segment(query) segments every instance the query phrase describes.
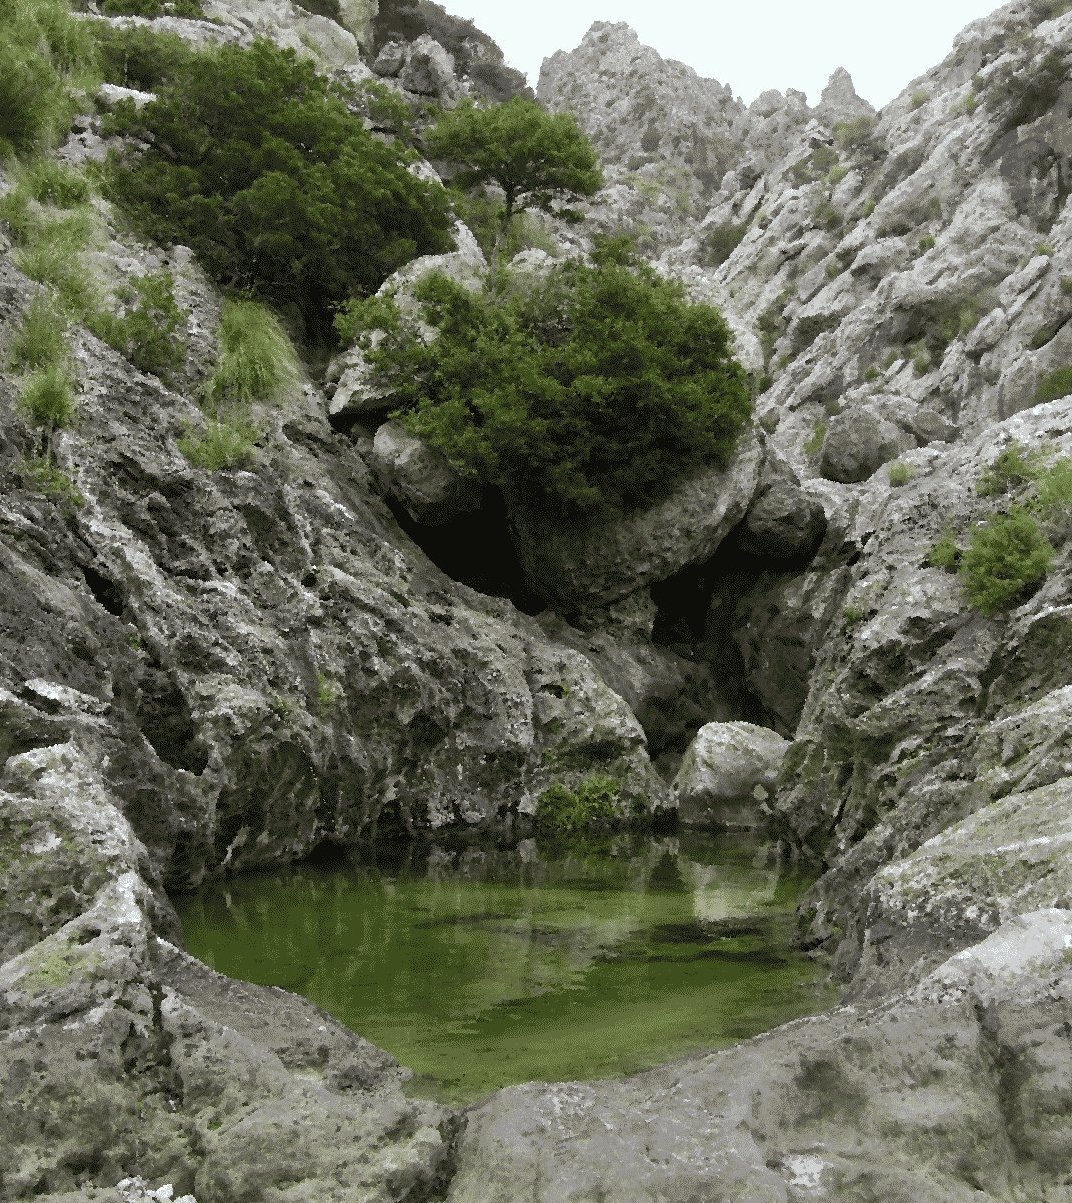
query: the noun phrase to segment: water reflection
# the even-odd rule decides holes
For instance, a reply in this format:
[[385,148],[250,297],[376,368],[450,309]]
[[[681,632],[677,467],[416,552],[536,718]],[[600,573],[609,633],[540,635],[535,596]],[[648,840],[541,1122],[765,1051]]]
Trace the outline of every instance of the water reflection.
[[602,847],[551,852],[528,840],[507,849],[413,845],[358,862],[250,875],[187,899],[182,914],[190,950],[223,973],[300,992],[415,1069],[426,1092],[454,1100],[469,1100],[511,1081],[617,1075],[755,1033],[820,1006],[816,968],[791,949],[791,911],[801,883],[779,872],[764,849],[743,839],[619,839]]

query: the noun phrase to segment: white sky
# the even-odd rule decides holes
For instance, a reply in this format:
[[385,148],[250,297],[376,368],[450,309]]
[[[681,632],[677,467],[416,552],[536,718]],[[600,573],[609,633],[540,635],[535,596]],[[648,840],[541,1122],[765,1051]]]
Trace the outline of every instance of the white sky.
[[966,24],[1001,7],[995,0],[899,0],[895,3],[872,3],[862,0],[622,0],[439,0],[452,14],[469,18],[500,43],[509,64],[525,72],[535,87],[543,58],[560,49],[574,49],[594,20],[627,21],[645,42],[666,57],[686,62],[701,74],[727,84],[748,103],[767,88],[800,88],[814,105],[830,74],[840,65],[851,71],[858,92],[878,108],[886,104],[914,78],[946,57],[955,36]]

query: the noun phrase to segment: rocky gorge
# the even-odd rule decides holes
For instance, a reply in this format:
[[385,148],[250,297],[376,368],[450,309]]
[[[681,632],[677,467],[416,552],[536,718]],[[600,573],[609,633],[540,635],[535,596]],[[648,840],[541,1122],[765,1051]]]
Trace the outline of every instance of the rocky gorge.
[[[13,372],[0,381],[0,1198],[51,1203],[145,1197],[162,1182],[205,1203],[627,1202],[1072,1200],[1072,538],[1072,494],[1057,489],[1043,516],[1052,559],[1007,607],[974,605],[960,571],[975,532],[1019,509],[1036,513],[1072,451],[1072,7],[1053,0],[1015,0],[963,31],[946,59],[877,114],[839,71],[813,109],[801,93],[766,93],[750,105],[641,44],[629,27],[603,23],[545,63],[537,94],[549,109],[573,113],[599,150],[606,179],[580,227],[547,219],[510,267],[538,275],[553,257],[587,251],[593,231],[632,231],[656,267],[723,311],[755,387],[755,419],[729,465],[694,474],[654,507],[581,526],[514,522],[394,421],[359,351],[302,365],[284,398],[256,409],[257,447],[241,470],[212,472],[188,461],[181,444],[207,425],[198,399],[216,354],[222,298],[190,251],[144,242],[99,198],[92,268],[103,282],[167,267],[186,318],[187,357],[166,384],[79,324],[71,327],[78,419],[55,436],[49,487],[27,470],[35,438],[19,411]],[[171,896],[219,876],[406,832],[526,830],[544,789],[581,786],[595,772],[615,778],[622,807],[687,823],[749,822],[815,877],[800,914],[800,942],[831,966],[841,1005],[733,1047],[620,1081],[513,1086],[464,1111],[412,1098],[394,1060],[295,995],[222,978],[185,952]],[[335,72],[415,102],[507,98],[526,89],[487,36],[425,0],[349,0],[330,18],[287,0],[206,0],[202,18],[83,15],[86,22],[151,26],[197,44],[244,43],[264,34]],[[40,289],[0,225],[0,346],[6,351]],[[401,297],[434,268],[473,282],[488,268],[477,238],[459,221],[452,251],[408,264],[388,284]],[[108,151],[108,133],[88,99],[59,160],[92,164]]]

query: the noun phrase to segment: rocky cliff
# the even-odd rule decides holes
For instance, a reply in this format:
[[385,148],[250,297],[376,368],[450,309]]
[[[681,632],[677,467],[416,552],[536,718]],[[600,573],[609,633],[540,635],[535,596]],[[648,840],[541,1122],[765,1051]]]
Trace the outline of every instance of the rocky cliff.
[[[80,327],[71,332],[79,418],[53,440],[57,471],[42,479],[10,374],[0,374],[0,1128],[0,1192],[5,1198],[104,1199],[132,1172],[194,1192],[201,1203],[241,1200],[725,1200],[1064,1199],[1072,1197],[1068,784],[1072,776],[1072,501],[1058,466],[1072,454],[1072,398],[1046,386],[1072,359],[1072,10],[1055,0],[1018,0],[965,30],[946,60],[876,115],[839,72],[813,109],[799,93],[765,93],[750,106],[642,45],[627,26],[597,23],[577,50],[548,59],[538,93],[549,106],[574,112],[603,154],[608,181],[582,230],[549,228],[560,250],[584,246],[590,229],[633,230],[661,269],[725,310],[756,384],[758,422],[730,466],[688,479],[654,509],[592,528],[522,530],[458,488],[449,468],[384,421],[390,401],[369,392],[359,356],[307,371],[285,399],[255,414],[262,433],[250,464],[228,473],[191,466],[179,444],[205,427],[196,396],[215,350],[221,301],[187,251],[141,245],[102,201],[93,263],[104,280],[167,265],[187,314],[188,360],[168,387]],[[542,788],[607,771],[647,810],[685,796],[669,786],[688,744],[719,746],[711,724],[762,725],[777,752],[756,818],[818,877],[802,916],[802,939],[830,959],[849,1005],[730,1050],[616,1084],[517,1087],[464,1116],[405,1097],[401,1067],[293,996],[230,983],[186,956],[167,893],[216,875],[394,831],[524,825]],[[339,22],[282,0],[208,0],[205,21],[162,17],[158,25],[197,42],[270,36],[357,80],[375,77],[413,101],[509,96],[524,84],[483,34],[427,2],[343,4]],[[1042,516],[1053,555],[1012,606],[982,614],[956,572],[976,532],[1018,508]],[[0,348],[5,356],[37,291],[0,232]],[[453,255],[407,267],[391,286],[403,291],[432,265],[469,279],[485,265],[462,226]],[[72,163],[103,154],[98,120],[87,116],[60,155]],[[542,271],[541,251],[527,250],[514,269]]]

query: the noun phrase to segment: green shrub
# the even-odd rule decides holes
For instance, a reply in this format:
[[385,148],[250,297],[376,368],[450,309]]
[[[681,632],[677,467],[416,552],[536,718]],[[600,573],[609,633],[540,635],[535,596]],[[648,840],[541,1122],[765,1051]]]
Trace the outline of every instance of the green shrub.
[[922,237],[919,242],[919,249],[922,254],[936,246],[936,238],[932,235],[929,234]]
[[80,255],[90,245],[93,231],[93,213],[84,207],[66,217],[56,219],[32,218],[16,237],[19,247],[15,257],[16,265],[28,277],[53,289],[61,309],[70,316],[82,316],[93,310],[97,303],[97,291],[91,274]]
[[297,361],[292,345],[277,318],[269,311],[255,302],[231,300],[224,303],[219,336],[220,357],[206,388],[206,397],[218,413],[235,407],[277,401],[286,390],[294,386],[298,378]]
[[843,223],[842,215],[829,199],[824,199],[815,205],[813,212],[813,219],[818,226],[832,232],[839,230]]
[[184,69],[158,87],[157,99],[140,110],[129,104],[118,106],[109,128],[148,141],[146,151],[110,160],[107,191],[143,235],[164,244],[180,241],[192,247],[215,280],[253,293],[302,319],[308,335],[317,340],[329,334],[332,311],[350,296],[374,291],[391,272],[417,255],[450,247],[446,191],[407,172],[403,148],[378,141],[347,108],[348,87],[322,78],[312,63],[261,39],[248,48],[226,46],[190,56]]
[[534,827],[538,833],[553,836],[577,836],[609,828],[619,823],[620,784],[611,777],[594,774],[586,778],[575,792],[558,782],[542,792],[538,799],[534,820]]
[[453,195],[455,210],[460,218],[473,233],[484,255],[490,260],[497,254],[502,262],[506,262],[522,251],[529,249],[541,249],[556,258],[562,249],[534,214],[527,212],[515,212],[504,234],[502,227],[502,207],[500,202],[480,192],[466,193],[455,191]]
[[920,90],[915,92],[911,98],[910,107],[911,111],[915,111],[924,106],[930,98],[928,92]]
[[960,561],[961,554],[951,530],[947,528],[928,553],[927,562],[930,566],[950,572],[956,571]]
[[827,174],[826,181],[831,188],[834,188],[847,177],[849,170],[847,167],[839,163],[832,167]]
[[95,22],[92,31],[97,45],[98,63],[101,74],[106,81],[120,86],[151,92],[177,80],[188,67],[196,51],[176,35],[157,32],[143,26],[118,27]]
[[61,364],[66,357],[66,320],[49,297],[37,296],[31,302],[19,324],[9,350],[8,361],[10,366],[18,370],[34,370]]
[[137,16],[151,19],[166,16],[194,19],[203,19],[205,14],[198,0],[103,0],[103,13],[107,16]]
[[986,497],[1002,495],[1036,480],[1040,472],[1039,456],[1016,442],[1012,442],[1002,451],[980,477],[976,486],[977,494]]
[[68,127],[74,108],[69,87],[76,77],[93,66],[93,43],[84,23],[73,18],[63,0],[0,0],[0,112],[0,158],[53,144]]
[[917,376],[921,376],[927,373],[932,367],[932,358],[924,343],[919,343],[913,347],[909,348],[914,372]]
[[589,266],[576,261],[561,263],[522,292],[500,298],[473,294],[443,276],[427,276],[415,289],[424,321],[439,333],[428,343],[415,322],[404,318],[367,357],[394,397],[405,424],[462,469],[499,488],[513,511],[577,516],[631,509],[666,495],[676,481],[702,465],[726,462],[752,409],[745,374],[731,356],[731,334],[715,308],[688,303],[682,285],[664,279],[649,267],[625,261],[620,246],[609,246]]
[[96,335],[124,356],[138,369],[166,380],[184,363],[187,348],[186,329],[187,315],[178,305],[174,295],[174,280],[169,272],[134,277],[119,295],[126,308],[121,316],[105,313],[92,314],[87,323]]
[[21,381],[19,388],[19,405],[32,424],[47,432],[65,428],[70,425],[74,418],[76,407],[72,382],[66,367],[61,364],[54,364],[35,371]]
[[377,295],[366,298],[354,298],[339,309],[334,320],[336,331],[343,343],[348,345],[375,330],[398,333],[400,329],[401,315],[393,299]]
[[700,244],[701,261],[705,266],[715,268],[726,262],[743,240],[748,228],[746,224],[724,223],[711,227],[703,233]]
[[837,145],[846,150],[857,150],[865,147],[870,144],[876,123],[876,119],[870,116],[864,115],[852,120],[838,123],[832,128]]
[[1066,518],[1072,511],[1072,461],[1062,457],[1038,474],[1036,482],[1036,506],[1040,513],[1049,518],[1057,517]]
[[999,515],[974,531],[962,559],[960,573],[969,601],[984,614],[992,615],[1015,604],[1044,579],[1053,566],[1055,551],[1034,517],[1024,507],[1014,507],[1006,514]]
[[1037,66],[1033,65],[1018,74],[1015,65],[1007,66],[988,92],[987,101],[1001,116],[1004,131],[1009,132],[1024,125],[1031,124],[1047,114],[1058,102],[1067,73],[1062,53],[1055,49],[1045,54]]
[[1037,388],[1035,397],[1036,403],[1043,403],[1072,395],[1072,364],[1050,372],[1041,379]]
[[1072,296],[1072,276],[1063,276],[1060,281],[1060,286],[1062,293],[1066,296]]
[[192,466],[212,471],[228,470],[245,465],[252,459],[258,432],[248,420],[238,417],[210,421],[202,432],[189,434],[178,441],[179,449]]
[[906,484],[913,479],[916,473],[913,467],[907,464],[899,462],[895,462],[889,466],[888,473],[889,484],[893,487],[900,487]]

